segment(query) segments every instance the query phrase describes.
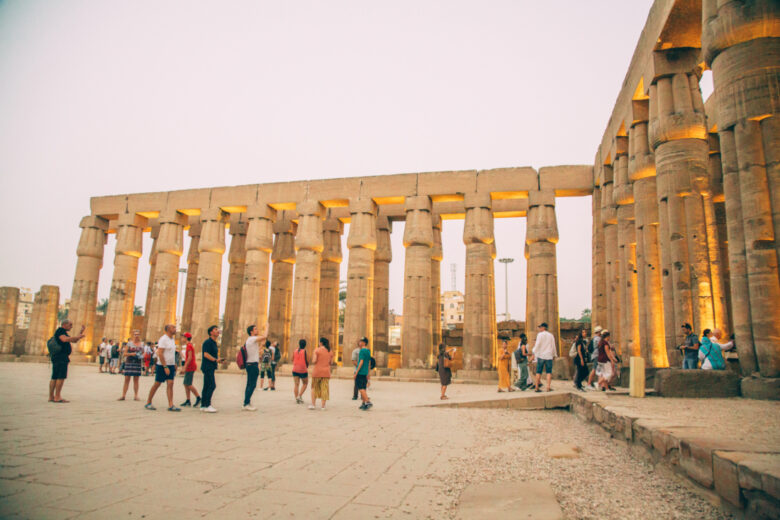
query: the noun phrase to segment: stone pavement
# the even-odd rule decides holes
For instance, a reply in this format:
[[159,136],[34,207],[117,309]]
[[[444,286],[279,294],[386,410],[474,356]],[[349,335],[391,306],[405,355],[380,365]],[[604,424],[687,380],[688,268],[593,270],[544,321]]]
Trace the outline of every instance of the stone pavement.
[[[685,503],[691,519],[714,515],[714,510],[675,481],[655,474],[568,412],[438,409],[422,406],[438,402],[439,385],[422,383],[375,382],[370,392],[376,405],[370,412],[360,412],[351,397],[350,381],[333,380],[328,411],[311,411],[293,402],[291,378],[279,378],[276,392],[258,391],[253,401],[260,412],[240,412],[244,377],[219,373],[214,403],[220,413],[206,414],[187,409],[177,414],[164,411],[164,396],[158,392],[156,413],[141,407],[153,380],[141,377],[141,402],[117,402],[123,377],[99,374],[95,367],[73,366],[62,395],[73,402],[55,405],[46,401],[49,368],[46,364],[0,363],[0,374],[6,390],[0,397],[0,517],[7,518],[452,518],[459,514],[459,495],[470,485],[506,481],[548,481],[567,518],[619,518],[634,506],[607,501],[596,511],[591,497],[599,490],[591,475],[607,460],[614,471],[608,486],[623,497],[638,493],[662,507],[675,508]],[[535,445],[553,437],[588,445],[579,459],[554,459]],[[461,385],[449,388],[454,401],[508,397],[485,385]],[[180,377],[175,387],[175,402],[184,400]]]

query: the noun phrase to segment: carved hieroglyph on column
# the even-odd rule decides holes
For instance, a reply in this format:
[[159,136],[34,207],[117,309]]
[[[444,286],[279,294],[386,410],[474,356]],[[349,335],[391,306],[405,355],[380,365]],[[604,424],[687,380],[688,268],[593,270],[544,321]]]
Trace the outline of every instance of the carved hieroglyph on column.
[[322,257],[320,272],[319,336],[327,338],[330,344],[332,352],[337,356],[339,351],[339,313],[340,269],[342,258],[341,239],[343,231],[343,223],[337,218],[333,217],[328,214],[323,223],[323,240],[324,246]]
[[197,280],[199,260],[199,245],[201,230],[200,215],[189,216],[189,229],[188,233],[191,238],[187,259],[187,272],[185,284],[185,290],[182,305],[181,332],[191,332],[192,328],[192,321],[193,309]]
[[300,339],[305,339],[307,343],[307,350],[312,351],[316,346],[318,339],[319,313],[319,293],[321,254],[324,247],[322,227],[323,215],[323,207],[317,200],[307,200],[297,204],[297,209],[299,221],[295,244],[297,255],[294,274],[293,294],[290,338],[287,347],[287,359],[291,359]]
[[174,324],[176,320],[176,311],[178,276],[180,258],[183,252],[183,228],[187,220],[187,216],[172,209],[167,209],[160,212],[159,219],[159,233],[156,243],[157,256],[155,265],[151,299],[148,311],[148,327],[147,338],[151,341],[156,341],[163,333],[163,329],[166,324]]
[[438,346],[442,341],[441,298],[441,262],[443,259],[443,253],[441,233],[442,227],[442,218],[438,215],[432,215],[433,233],[433,246],[431,250],[431,308],[432,332],[432,341],[430,355],[430,363],[435,367],[435,360],[438,354]]
[[614,166],[615,181],[613,195],[617,209],[618,229],[617,233],[620,274],[620,284],[618,292],[618,304],[620,308],[620,314],[621,344],[614,346],[626,357],[640,355],[639,319],[638,296],[638,286],[636,272],[636,235],[634,217],[634,204],[633,188],[628,179],[628,136],[616,136],[616,154]]
[[545,321],[548,325],[548,329],[554,336],[560,354],[563,347],[560,343],[558,301],[556,244],[558,240],[557,222],[555,212],[555,193],[551,190],[529,191],[529,204],[526,242],[529,250],[529,257],[527,267],[529,272],[528,279],[530,300],[526,303],[527,311],[527,325],[529,345],[535,343],[538,325]]
[[231,214],[229,231],[231,236],[231,241],[228,253],[229,271],[224,314],[224,329],[222,337],[222,345],[226,360],[234,359],[236,346],[242,344],[245,333],[238,321],[240,316],[241,295],[244,277],[246,256],[246,244],[247,222],[245,213]]
[[30,324],[25,342],[25,354],[34,356],[47,354],[47,348],[46,343],[56,330],[59,305],[59,287],[51,285],[43,285],[40,290],[35,296]]
[[401,362],[404,368],[425,368],[431,343],[432,330],[430,308],[431,249],[433,244],[432,219],[431,213],[432,205],[429,196],[413,196],[406,198],[405,204],[406,220],[403,241],[405,248],[404,290]]
[[347,242],[349,252],[347,278],[347,294],[344,325],[343,361],[348,363],[360,337],[373,338],[374,261],[377,244],[376,217],[376,204],[370,199],[351,199],[349,207],[351,218]]
[[463,352],[464,368],[471,370],[490,369],[493,364],[492,354],[494,347],[493,325],[495,321],[491,299],[493,293],[490,287],[494,285],[493,272],[492,245],[494,240],[492,207],[490,193],[467,193],[464,198],[465,216],[463,239],[466,246],[463,340]]
[[392,259],[392,249],[390,239],[392,223],[387,217],[379,215],[377,219],[377,247],[374,258],[374,328],[373,344],[375,356],[378,365],[383,367],[387,366],[387,358],[389,339],[389,287],[390,283],[389,270]]
[[604,229],[601,222],[601,186],[595,186],[592,196],[592,213],[593,217],[592,232],[592,320],[593,326],[601,326],[603,329],[606,324],[606,280],[604,250]]
[[728,223],[728,242],[732,309],[741,369],[745,375],[757,370],[765,377],[780,376],[780,277],[778,271],[780,248],[780,125],[777,112],[780,102],[780,90],[778,86],[778,56],[780,52],[780,10],[776,2],[762,1],[740,3],[705,0],[702,5],[703,21],[702,43],[705,61],[712,69],[717,104],[717,120],[723,169],[723,185]]
[[[667,314],[666,304],[662,290],[661,263],[658,239],[659,231],[659,216],[657,199],[654,157],[650,151],[647,136],[648,101],[636,99],[633,103],[633,124],[629,132],[629,158],[628,175],[633,187],[635,206],[635,215],[637,262],[637,281],[639,289],[639,306],[641,355],[646,361],[649,367],[668,367],[668,352],[675,352],[674,334],[667,335],[665,325]],[[669,314],[668,319],[673,320],[673,315]]]
[[125,213],[119,217],[117,223],[116,244],[113,277],[106,315],[105,325],[103,336],[114,339],[119,342],[124,342],[128,340],[131,332],[137,280],[138,263],[142,253],[142,242],[143,230],[147,223],[147,219],[133,213]]
[[[668,225],[667,234],[661,237],[662,249],[668,247],[670,251],[676,321],[673,326],[676,332],[678,343],[682,341],[681,325],[687,321],[697,330],[726,325],[717,321],[715,302],[719,297],[713,297],[713,289],[718,290],[720,285],[712,283],[712,267],[719,276],[718,268],[710,263],[703,199],[698,189],[700,179],[706,179],[708,175],[708,147],[703,105],[696,72],[691,72],[698,57],[698,50],[673,49],[668,51],[654,53],[657,69],[664,73],[654,78],[650,89],[649,112],[649,141],[655,152],[659,211],[666,212]],[[719,310],[721,320],[726,316]]]
[[[218,207],[201,210],[201,234],[199,242],[199,258],[198,273],[193,307],[192,342],[199,345],[208,338],[207,329],[212,325],[219,325],[220,297],[222,265],[222,258],[226,248],[225,241],[225,224],[228,219],[228,215]],[[227,357],[226,346],[223,341],[220,357]]]
[[245,246],[246,252],[238,325],[237,337],[239,341],[245,337],[247,327],[253,324],[261,331],[265,329],[268,323],[269,273],[270,261],[270,255],[274,247],[273,240],[273,222],[276,216],[276,211],[265,204],[248,207],[246,214],[248,221]]
[[17,312],[20,290],[15,287],[0,287],[0,354],[9,354],[13,352],[14,344]]
[[614,184],[613,169],[611,165],[602,165],[603,184],[601,191],[601,221],[604,231],[604,248],[606,283],[606,313],[605,322],[602,327],[610,331],[612,341],[618,341],[620,331],[618,290],[619,278],[618,244],[617,239],[617,209],[613,198]]
[[296,226],[292,221],[291,215],[287,211],[280,213],[273,227],[275,236],[271,258],[273,265],[268,313],[269,340],[278,341],[285,357],[284,349],[290,342],[290,335],[293,289],[293,272],[296,259],[295,240]]
[[159,236],[159,219],[155,218],[149,220],[150,232],[150,236],[152,240],[150,251],[149,261],[150,267],[145,304],[143,309],[144,313],[142,336],[147,341],[152,341],[149,331],[151,303],[156,269],[157,253],[157,240]]
[[96,314],[98,281],[103,259],[104,247],[107,237],[108,221],[102,218],[94,216],[88,216],[83,218],[80,224],[82,231],[77,250],[78,256],[69,312],[69,319],[73,324],[73,329],[76,333],[85,325],[85,336],[73,350],[87,355],[92,352],[94,329],[94,325]]

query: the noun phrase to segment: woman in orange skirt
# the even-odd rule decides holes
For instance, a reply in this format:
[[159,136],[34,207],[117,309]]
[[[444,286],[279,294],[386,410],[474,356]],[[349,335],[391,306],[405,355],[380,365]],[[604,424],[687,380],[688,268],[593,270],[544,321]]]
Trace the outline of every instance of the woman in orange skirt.
[[502,349],[499,355],[498,364],[498,375],[499,379],[498,386],[498,392],[510,391],[509,392],[515,391],[511,384],[510,378],[511,362],[511,355],[508,349],[508,343],[506,339],[502,339]]

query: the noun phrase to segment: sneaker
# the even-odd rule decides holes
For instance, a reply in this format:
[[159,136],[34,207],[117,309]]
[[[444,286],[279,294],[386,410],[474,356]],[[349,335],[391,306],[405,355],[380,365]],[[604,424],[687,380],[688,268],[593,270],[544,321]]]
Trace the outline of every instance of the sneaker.
[[310,410],[314,410],[317,408],[313,405],[309,405],[308,408]]
[[599,388],[598,384],[595,382],[590,385],[595,389],[598,390]]
[[364,403],[360,405],[359,409],[362,410],[368,410],[368,407],[364,404],[366,403]]
[[172,406],[168,408],[169,413],[170,412],[180,412],[181,410],[182,409],[174,406]]
[[207,413],[215,413],[218,411],[212,406],[208,406],[210,407],[201,408],[201,411]]
[[182,407],[187,407],[191,406],[191,404],[190,400],[187,400],[180,405]]
[[357,397],[353,397],[352,400],[357,400],[358,398]]
[[324,406],[319,409],[322,411],[326,411],[326,406],[325,408]]
[[270,389],[271,391],[275,391],[275,387],[271,387]]
[[194,407],[198,407],[200,405],[201,401],[201,396],[197,397],[195,402],[193,406]]
[[263,388],[263,391],[268,391],[269,389],[270,388],[267,387]]
[[257,409],[257,408],[250,405],[243,405],[241,409],[243,411],[256,411]]
[[153,411],[157,409],[150,403],[149,403],[144,406],[145,409]]
[[304,402],[302,398],[296,398],[296,403],[299,404],[303,404]]
[[366,403],[366,407],[369,408],[373,407],[373,403],[370,401]]

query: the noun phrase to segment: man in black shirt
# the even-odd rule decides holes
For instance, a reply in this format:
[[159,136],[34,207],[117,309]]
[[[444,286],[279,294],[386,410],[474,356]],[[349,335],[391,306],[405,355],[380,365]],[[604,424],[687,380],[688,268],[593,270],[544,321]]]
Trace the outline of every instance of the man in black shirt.
[[202,344],[202,356],[201,367],[204,377],[204,383],[202,388],[201,411],[209,413],[214,413],[218,411],[211,405],[212,394],[216,388],[215,376],[214,373],[217,368],[218,363],[224,362],[224,359],[220,359],[218,356],[219,349],[216,341],[219,336],[220,331],[216,325],[212,325],[208,329],[209,338]]
[[61,391],[64,381],[67,377],[67,372],[69,361],[69,356],[72,351],[71,343],[76,343],[85,337],[84,331],[86,327],[82,325],[79,335],[72,337],[67,334],[73,326],[70,321],[64,320],[54,334],[54,338],[60,348],[60,351],[51,355],[52,369],[52,373],[51,380],[49,384],[49,401],[57,403],[67,403],[67,400],[61,398]]

